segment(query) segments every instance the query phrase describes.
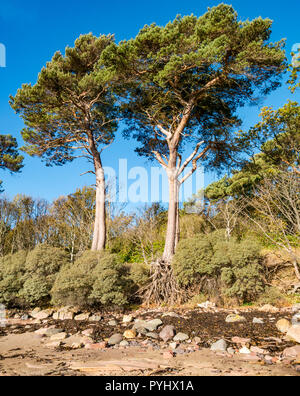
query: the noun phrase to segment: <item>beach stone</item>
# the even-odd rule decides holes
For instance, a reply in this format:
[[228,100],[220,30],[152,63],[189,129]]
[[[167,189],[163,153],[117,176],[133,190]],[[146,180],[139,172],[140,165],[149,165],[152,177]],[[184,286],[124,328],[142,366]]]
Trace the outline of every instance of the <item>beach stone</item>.
[[125,323],[131,323],[133,320],[133,316],[131,315],[124,315],[123,318],[122,322]]
[[251,346],[250,349],[251,352],[256,354],[260,354],[263,355],[267,353],[267,351],[263,349],[256,346]]
[[300,313],[296,313],[292,318],[292,325],[300,325]]
[[244,347],[239,350],[239,353],[242,354],[251,354],[251,352],[248,348],[244,346]]
[[108,324],[110,326],[117,326],[118,324],[118,322],[114,319],[113,319],[109,321]]
[[164,317],[169,317],[180,318],[180,315],[176,314],[178,313],[172,312],[167,312],[169,313],[165,313],[161,316]]
[[294,313],[298,313],[299,312],[300,314],[300,303],[296,303],[298,304],[294,304],[292,307],[292,312]]
[[50,337],[50,340],[53,341],[60,341],[66,338],[67,338],[67,333],[63,332],[62,332],[55,334]]
[[253,324],[264,324],[264,320],[260,318],[255,318],[257,317],[253,318]]
[[276,324],[276,328],[282,333],[287,333],[290,327],[291,327],[291,323],[286,319],[282,319],[278,320]]
[[104,340],[103,342],[88,344],[87,344],[85,349],[98,350],[106,349],[107,345],[107,344]]
[[93,333],[93,329],[89,328],[91,329],[87,329],[81,332],[82,335],[90,337],[88,336],[91,336]]
[[249,338],[233,337],[232,337],[231,341],[234,343],[243,345],[247,344],[251,342],[251,339]]
[[175,334],[175,330],[174,326],[170,325],[169,325],[164,326],[164,327],[159,334],[160,338],[165,342],[166,342],[173,338]]
[[177,343],[175,342],[173,342],[169,344],[170,348],[174,350],[176,349],[177,345]]
[[158,339],[159,337],[157,333],[151,332],[149,332],[145,335],[148,337],[154,339]]
[[53,317],[54,320],[73,320],[74,316],[75,313],[67,308],[69,307],[66,307],[62,308],[56,312],[54,312],[52,317]]
[[286,348],[283,352],[283,357],[288,358],[296,358],[299,354],[300,356],[300,345],[296,345],[296,346]]
[[119,345],[122,347],[126,347],[129,346],[129,342],[125,340],[121,341]]
[[211,345],[211,351],[222,352],[226,352],[227,350],[227,344],[225,340],[221,339]]
[[279,312],[279,308],[273,306],[269,304],[266,304],[259,309],[259,310],[263,312],[272,313],[277,313]]
[[104,318],[99,314],[95,314],[93,315],[92,315],[87,319],[91,322],[98,322],[102,320]]
[[74,320],[79,321],[87,321],[89,319],[90,315],[90,313],[81,313],[83,314],[76,315],[74,318]]
[[22,315],[20,319],[23,320],[28,320],[29,319],[29,315],[25,314],[23,315]]
[[300,326],[296,325],[297,326],[293,325],[294,326],[290,327],[286,335],[287,335],[288,338],[298,343],[300,343]]
[[53,341],[55,342],[48,343],[45,345],[46,347],[51,348],[57,348],[61,346],[62,344],[62,342],[60,341]]
[[231,347],[230,347],[228,348],[227,349],[227,353],[231,354],[229,355],[234,355],[235,353],[235,349]]
[[136,338],[137,333],[136,332],[133,328],[132,330],[126,330],[123,335],[126,339],[132,339]]
[[157,330],[157,328],[163,324],[163,322],[159,319],[154,319],[149,321],[148,320],[145,324],[145,327],[147,330],[151,332]]
[[245,317],[242,316],[237,314],[229,314],[226,318],[226,320],[225,318],[226,323],[233,323],[244,322],[246,320]]
[[34,319],[41,320],[49,318],[53,314],[54,310],[55,309],[48,309],[41,311],[39,307],[38,309],[39,309],[38,311],[36,307],[36,309],[31,312],[30,311],[30,316],[34,318]]
[[122,334],[116,334],[112,335],[109,339],[108,342],[109,345],[116,345],[120,344],[120,343],[123,339],[123,338]]
[[53,328],[54,327],[50,328],[41,328],[35,331],[36,334],[41,335],[48,336],[50,337],[59,333],[63,332],[63,330],[58,328]]
[[184,341],[189,339],[189,336],[187,334],[183,333],[178,333],[178,335],[177,333],[173,339],[175,341]]
[[166,359],[170,359],[174,357],[174,352],[170,351],[167,351],[163,353],[163,358]]

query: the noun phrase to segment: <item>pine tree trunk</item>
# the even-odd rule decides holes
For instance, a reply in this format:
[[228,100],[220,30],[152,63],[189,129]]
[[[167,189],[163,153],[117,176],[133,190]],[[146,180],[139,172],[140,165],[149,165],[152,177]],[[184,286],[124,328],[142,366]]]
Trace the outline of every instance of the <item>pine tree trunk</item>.
[[96,173],[96,203],[95,218],[92,248],[93,251],[100,251],[105,249],[106,239],[106,224],[105,201],[105,180],[104,171],[102,166],[97,166]]
[[167,229],[163,257],[162,257],[165,262],[170,262],[175,252],[176,243],[177,231],[179,231],[178,226],[178,215],[177,217],[178,209],[178,186],[177,177],[173,175],[168,175],[169,189],[169,199],[168,218]]

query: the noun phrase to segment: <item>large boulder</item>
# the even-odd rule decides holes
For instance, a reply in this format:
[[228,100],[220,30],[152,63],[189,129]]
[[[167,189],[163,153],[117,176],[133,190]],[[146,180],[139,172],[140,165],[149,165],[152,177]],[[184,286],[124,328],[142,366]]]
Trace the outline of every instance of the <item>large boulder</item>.
[[290,327],[286,335],[287,335],[287,338],[292,340],[298,343],[300,343],[300,326],[296,325],[296,326],[294,325]]

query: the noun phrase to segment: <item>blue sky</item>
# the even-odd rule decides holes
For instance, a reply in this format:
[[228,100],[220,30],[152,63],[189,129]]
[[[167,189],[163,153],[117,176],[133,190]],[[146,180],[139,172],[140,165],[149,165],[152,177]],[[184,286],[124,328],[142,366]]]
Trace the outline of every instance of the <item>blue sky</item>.
[[[221,1],[195,0],[151,0],[147,1],[137,0],[126,0],[104,1],[100,0],[70,1],[57,0],[47,1],[38,1],[0,0],[0,42],[6,46],[7,56],[7,68],[0,68],[0,133],[11,134],[16,137],[21,146],[20,130],[23,126],[22,120],[13,112],[8,103],[9,94],[14,94],[23,83],[34,83],[40,70],[58,49],[63,52],[67,45],[72,46],[78,35],[91,32],[96,35],[114,33],[117,41],[134,37],[142,26],[149,23],[165,24],[179,14],[184,15],[189,14],[202,15],[209,6],[217,5]],[[79,160],[63,167],[46,168],[39,158],[31,158],[26,155],[24,168],[21,174],[15,175],[0,171],[0,179],[4,180],[5,194],[11,197],[18,193],[28,194],[36,197],[50,199],[71,193],[78,187],[94,183],[91,175],[79,176],[88,169],[88,165]],[[296,0],[291,0],[284,3],[270,0],[236,0],[228,1],[238,12],[240,19],[252,19],[258,16],[274,19],[272,41],[287,38],[286,50],[289,54],[294,43],[300,42],[299,24],[300,2]],[[115,142],[103,156],[103,164],[117,169],[118,158],[128,158],[128,168],[134,166],[148,166],[144,159],[137,157],[133,151],[134,143],[123,139],[119,135]],[[284,85],[264,100],[263,105],[281,107],[288,99],[299,100],[299,94],[291,95]],[[259,107],[242,108],[240,113],[246,129],[258,121]],[[218,176],[207,169],[205,182],[208,183]]]

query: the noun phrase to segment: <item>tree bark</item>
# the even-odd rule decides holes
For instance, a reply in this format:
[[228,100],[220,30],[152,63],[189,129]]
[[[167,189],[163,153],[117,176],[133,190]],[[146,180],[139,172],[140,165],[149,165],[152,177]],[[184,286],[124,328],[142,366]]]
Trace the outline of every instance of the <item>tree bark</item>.
[[92,251],[100,251],[105,249],[106,239],[106,224],[105,201],[105,182],[104,171],[102,167],[98,165],[95,170],[96,176],[96,201],[95,218],[93,238],[92,247]]
[[169,198],[168,219],[166,235],[163,257],[162,257],[165,262],[170,262],[175,252],[176,243],[177,231],[179,231],[178,224],[178,182],[176,174],[174,172],[168,171],[169,194]]

